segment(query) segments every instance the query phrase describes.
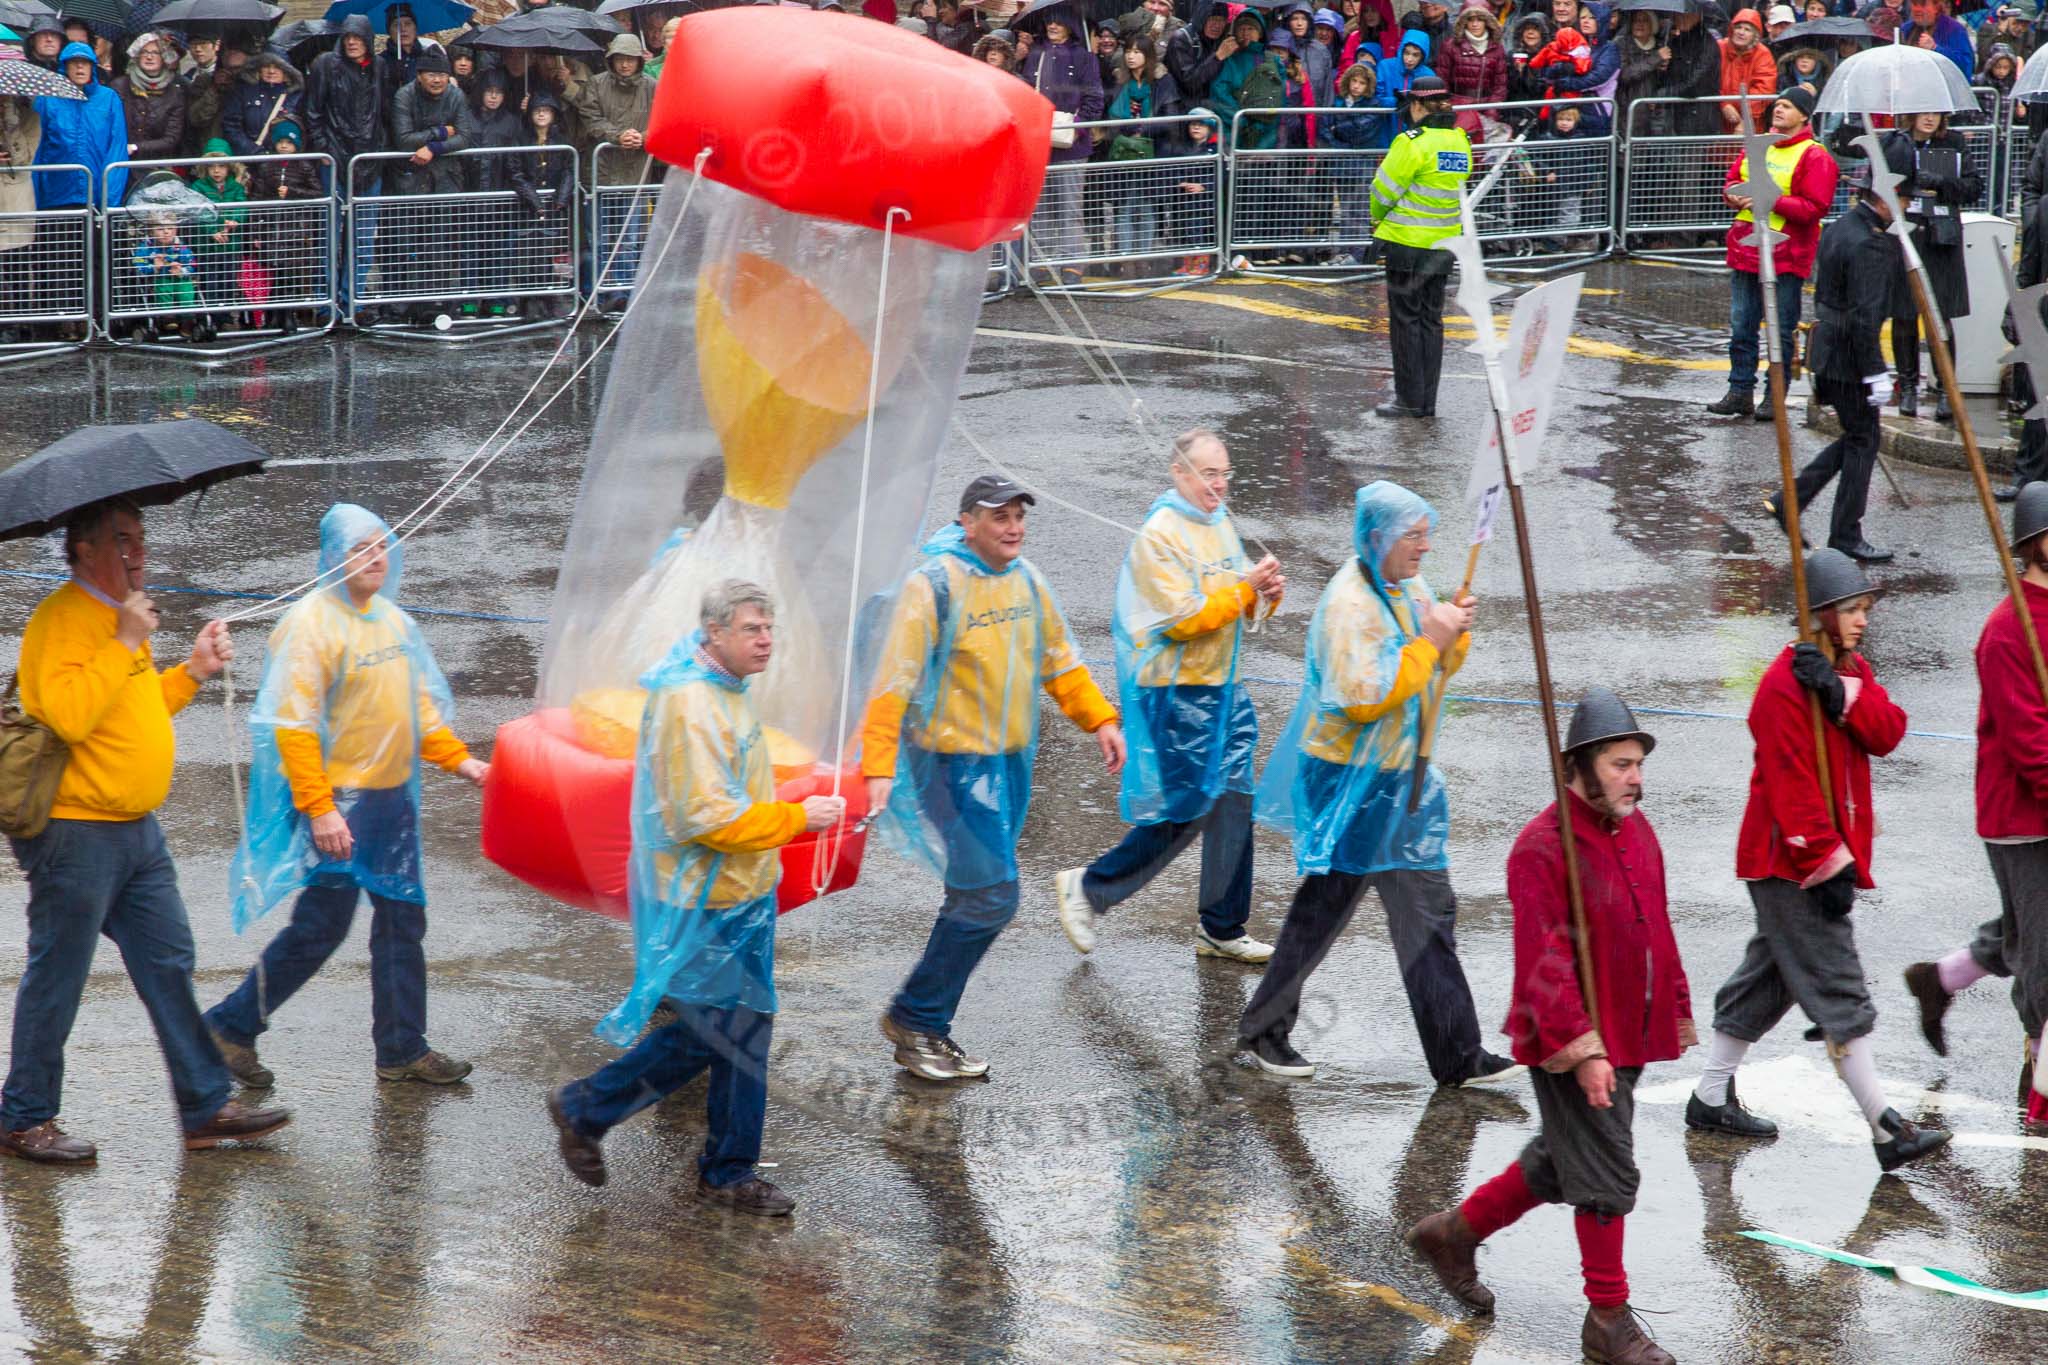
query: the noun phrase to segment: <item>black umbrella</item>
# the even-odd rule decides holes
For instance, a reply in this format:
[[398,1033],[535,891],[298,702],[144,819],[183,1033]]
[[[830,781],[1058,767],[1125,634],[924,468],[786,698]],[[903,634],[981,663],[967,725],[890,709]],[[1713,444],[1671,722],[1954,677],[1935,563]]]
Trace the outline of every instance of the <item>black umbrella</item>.
[[34,26],[37,19],[56,16],[55,8],[38,0],[0,0],[0,23],[23,33]]
[[0,540],[36,536],[60,528],[76,510],[109,498],[124,497],[144,506],[166,504],[227,479],[260,472],[269,456],[240,436],[201,418],[140,424],[94,426],[75,430],[0,474]]
[[284,8],[257,0],[173,0],[153,15],[153,24],[175,28],[184,28],[197,24],[228,24],[267,27],[284,16]]
[[1646,12],[1671,15],[1679,15],[1689,12],[1691,7],[1686,0],[1621,0],[1613,7],[1620,12]]
[[313,57],[336,46],[341,35],[340,27],[323,19],[306,19],[287,24],[271,34],[269,41],[271,46],[285,52],[292,62],[302,70],[308,66]]
[[1070,21],[1082,27],[1076,29],[1076,34],[1085,41],[1089,36],[1083,31],[1086,27],[1085,10],[1074,0],[1032,0],[1010,18],[1009,27],[1014,31],[1028,31],[1035,34],[1042,29],[1047,19],[1054,11],[1065,10]]
[[1823,40],[1831,43],[1845,38],[1867,43],[1875,43],[1883,40],[1864,20],[1842,16],[1833,16],[1795,24],[1771,40],[1772,47],[1810,45]]
[[493,30],[510,29],[515,32],[523,32],[529,28],[552,33],[564,30],[578,32],[602,42],[624,31],[622,24],[615,19],[563,3],[552,3],[540,8],[512,16],[489,28]]
[[66,18],[80,19],[91,25],[106,28],[114,34],[120,34],[125,30],[132,7],[128,0],[59,0],[58,11]]
[[570,11],[552,4],[542,9],[515,16],[485,29],[468,39],[470,46],[481,49],[538,51],[578,57],[603,56],[605,47],[586,30],[581,21],[599,17],[583,11]]

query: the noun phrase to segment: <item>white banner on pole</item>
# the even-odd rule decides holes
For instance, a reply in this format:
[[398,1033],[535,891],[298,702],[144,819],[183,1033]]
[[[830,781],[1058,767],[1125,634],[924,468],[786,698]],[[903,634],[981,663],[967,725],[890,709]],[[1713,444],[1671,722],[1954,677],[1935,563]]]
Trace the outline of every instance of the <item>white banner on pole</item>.
[[[1524,477],[1537,466],[1539,453],[1562,374],[1563,364],[1585,276],[1581,273],[1550,281],[1521,295],[1515,302],[1500,365],[1510,368],[1505,377],[1518,466]],[[1503,465],[1497,422],[1487,421],[1474,461],[1465,500],[1475,513],[1475,545],[1491,538],[1502,489]]]

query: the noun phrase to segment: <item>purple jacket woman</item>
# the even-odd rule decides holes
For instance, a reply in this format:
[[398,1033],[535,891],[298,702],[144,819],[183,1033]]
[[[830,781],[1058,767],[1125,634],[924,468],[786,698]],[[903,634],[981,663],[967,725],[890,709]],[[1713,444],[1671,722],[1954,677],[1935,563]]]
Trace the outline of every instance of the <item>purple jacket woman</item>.
[[[1085,30],[1076,7],[1061,4],[1022,22],[1042,35],[1030,52],[1019,74],[1057,109],[1071,113],[1077,123],[1097,121],[1104,117],[1105,101],[1099,63],[1085,40]],[[1093,149],[1092,135],[1086,130],[1078,132],[1071,147],[1052,149],[1049,159],[1056,164],[1087,160]],[[1056,44],[1042,36],[1052,25],[1065,28],[1064,41]]]

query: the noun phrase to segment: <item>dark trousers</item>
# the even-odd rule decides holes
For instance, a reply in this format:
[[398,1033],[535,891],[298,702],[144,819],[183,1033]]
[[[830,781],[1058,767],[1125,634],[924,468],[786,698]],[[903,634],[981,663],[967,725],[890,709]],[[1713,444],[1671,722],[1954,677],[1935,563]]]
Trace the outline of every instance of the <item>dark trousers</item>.
[[1832,916],[1818,907],[1812,895],[1789,880],[1770,878],[1746,883],[1755,908],[1756,930],[1737,969],[1716,994],[1713,1030],[1752,1043],[1771,1030],[1795,1004],[1838,1046],[1873,1032],[1876,1015],[1854,939],[1851,915]]
[[572,1128],[590,1139],[601,1139],[610,1128],[670,1095],[708,1069],[706,1143],[697,1165],[705,1183],[723,1188],[753,1177],[760,1152],[766,1107],[766,1074],[775,1016],[737,1005],[726,1009],[675,1001],[679,1018],[647,1034],[627,1052],[588,1077],[569,1084],[562,1093],[561,1107]]
[[[2030,482],[2048,479],[2048,422],[2030,419],[2023,422],[2013,481],[2018,488]],[[2020,364],[2012,369],[2013,397],[2022,404],[2031,407],[2039,394],[2032,381],[2029,367]]]
[[2001,917],[1982,925],[1970,949],[1975,960],[1996,975],[2013,978],[2012,1000],[2027,1036],[2037,1038],[2048,1021],[2048,841],[2017,844],[1985,844],[2001,902]]
[[1451,261],[1450,253],[1386,241],[1384,245],[1385,278],[1388,303],[1390,339],[1397,401],[1407,408],[1433,413],[1442,366],[1443,344],[1443,311]]
[[1377,891],[1385,908],[1401,976],[1431,1075],[1441,1084],[1455,1084],[1478,1072],[1483,1058],[1475,1006],[1455,948],[1456,900],[1446,871],[1400,869],[1369,875],[1336,872],[1305,877],[1291,904],[1265,972],[1239,1023],[1239,1037],[1246,1043],[1262,1035],[1288,1037],[1298,1018],[1302,988],[1349,922],[1366,887]]
[[[307,886],[295,902],[290,923],[265,947],[259,963],[231,994],[205,1014],[207,1024],[229,1040],[247,1046],[269,1027],[268,1019],[327,962],[348,936],[359,898],[359,887],[352,883]],[[427,918],[425,906],[368,893],[374,910],[370,938],[373,1036],[377,1066],[396,1067],[415,1061],[426,1052],[426,966],[423,944]]]
[[188,1133],[204,1126],[228,1099],[232,1081],[203,1023],[193,992],[194,946],[171,860],[155,816],[114,822],[55,819],[34,839],[10,841],[29,885],[26,962],[14,1002],[10,1066],[0,1100],[0,1126],[15,1133],[56,1117],[61,1105],[65,1046],[77,1014],[99,937],[104,934],[119,948],[126,971],[148,1013],[169,1070],[182,1125]]
[[1868,393],[1860,382],[1815,377],[1814,396],[1834,409],[1843,433],[1823,449],[1799,472],[1794,484],[1802,511],[1839,474],[1827,544],[1845,551],[1863,541],[1862,521],[1880,442],[1879,410],[1870,404]]
[[1634,1209],[1641,1176],[1632,1152],[1633,1093],[1642,1067],[1616,1067],[1611,1108],[1593,1109],[1573,1073],[1554,1074],[1535,1067],[1529,1073],[1542,1124],[1518,1158],[1532,1194],[1545,1203],[1561,1203],[1614,1218],[1626,1215]]
[[1092,908],[1102,913],[1134,895],[1154,878],[1199,834],[1202,840],[1198,911],[1204,933],[1219,942],[1243,936],[1249,916],[1252,884],[1252,795],[1227,791],[1219,794],[1208,812],[1194,820],[1132,826],[1119,844],[1096,859],[1083,876],[1083,892]]
[[[1729,387],[1748,392],[1756,387],[1761,348],[1759,334],[1767,319],[1760,276],[1750,272],[1731,270],[1731,318]],[[1782,360],[1789,374],[1801,311],[1802,278],[1779,273],[1776,278]]]
[[[1909,305],[1905,311],[1895,314],[1890,320],[1892,352],[1901,392],[1918,382],[1921,318],[1917,308]],[[1944,331],[1951,360],[1955,357],[1953,323],[1945,319]]]

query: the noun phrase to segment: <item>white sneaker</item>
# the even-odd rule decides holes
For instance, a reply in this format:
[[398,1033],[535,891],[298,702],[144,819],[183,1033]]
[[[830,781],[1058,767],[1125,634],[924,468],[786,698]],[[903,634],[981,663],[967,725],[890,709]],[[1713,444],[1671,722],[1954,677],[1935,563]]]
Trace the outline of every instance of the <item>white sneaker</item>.
[[1274,951],[1272,945],[1257,940],[1248,934],[1229,940],[1217,940],[1208,935],[1206,931],[1198,928],[1196,939],[1196,952],[1198,956],[1217,957],[1246,963],[1263,964],[1270,959]]
[[1084,955],[1092,952],[1096,941],[1095,921],[1097,914],[1087,900],[1082,888],[1084,868],[1071,868],[1055,875],[1055,895],[1058,918],[1062,928],[1076,950]]

